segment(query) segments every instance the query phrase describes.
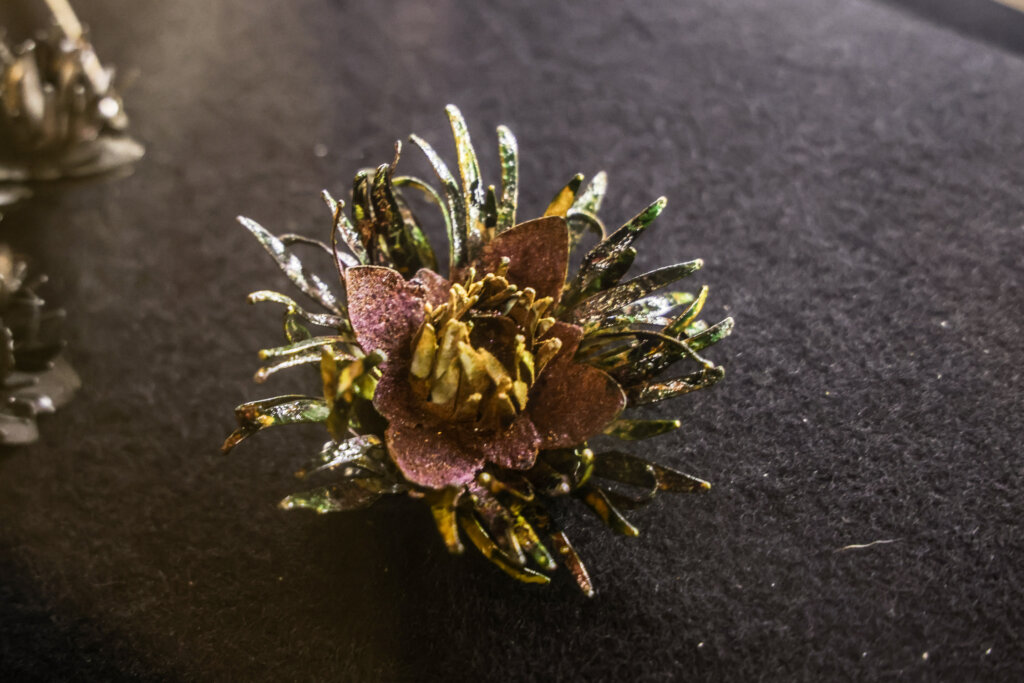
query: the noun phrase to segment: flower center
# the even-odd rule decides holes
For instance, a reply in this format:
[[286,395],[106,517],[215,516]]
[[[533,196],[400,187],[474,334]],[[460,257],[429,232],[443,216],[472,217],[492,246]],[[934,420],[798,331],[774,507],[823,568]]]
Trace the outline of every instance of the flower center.
[[478,280],[472,268],[464,285],[457,283],[450,288],[448,301],[436,307],[424,304],[424,321],[414,338],[409,380],[415,394],[427,411],[444,420],[468,425],[479,430],[505,428],[526,407],[530,389],[545,366],[561,349],[561,340],[556,337],[540,340],[556,322],[553,317],[544,317],[554,304],[550,296],[538,300],[532,288],[519,289],[507,281],[508,261]]

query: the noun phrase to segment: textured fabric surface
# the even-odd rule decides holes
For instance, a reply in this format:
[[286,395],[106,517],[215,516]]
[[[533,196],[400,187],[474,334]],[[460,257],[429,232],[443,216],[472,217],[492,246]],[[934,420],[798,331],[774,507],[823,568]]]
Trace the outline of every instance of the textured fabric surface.
[[[0,454],[0,677],[4,680],[789,680],[800,679],[1019,680],[1024,673],[1021,516],[1024,322],[1024,64],[1018,56],[927,23],[890,5],[850,0],[705,0],[623,3],[360,2],[345,0],[79,1],[101,55],[121,68],[134,129],[150,151],[131,178],[43,191],[0,223],[0,236],[31,255],[52,278],[45,293],[69,308],[69,352],[85,383],[75,402],[43,423],[40,444]],[[287,284],[234,216],[243,212],[272,230],[325,237],[331,221],[317,194],[325,186],[342,197],[356,169],[391,160],[393,140],[415,131],[453,158],[442,107],[450,101],[463,108],[489,177],[497,176],[493,126],[506,122],[520,139],[522,216],[536,215],[573,172],[610,172],[605,220],[618,225],[662,193],[670,206],[639,245],[638,270],[702,256],[708,264],[693,280],[710,284],[709,318],[735,315],[738,330],[709,353],[729,369],[724,383],[666,405],[685,417],[684,429],[641,446],[649,457],[713,481],[708,495],[665,497],[630,516],[643,535],[617,538],[584,514],[564,509],[570,531],[597,584],[595,599],[582,598],[564,573],[547,589],[517,585],[478,556],[448,557],[425,508],[411,500],[385,501],[362,513],[321,516],[277,511],[276,501],[298,488],[291,475],[325,437],[316,427],[259,435],[225,459],[217,447],[233,426],[231,408],[245,400],[307,388],[300,373],[255,386],[256,350],[279,341],[278,311],[244,304],[248,291]],[[407,149],[402,169],[425,176],[423,161]]]

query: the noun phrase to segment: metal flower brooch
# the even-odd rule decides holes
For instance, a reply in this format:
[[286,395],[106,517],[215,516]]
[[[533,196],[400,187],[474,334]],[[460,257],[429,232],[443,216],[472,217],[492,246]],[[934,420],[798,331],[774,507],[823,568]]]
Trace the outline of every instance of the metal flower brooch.
[[[730,333],[731,317],[709,327],[697,318],[706,300],[707,287],[696,294],[662,289],[702,267],[700,260],[669,266],[623,281],[637,253],[633,245],[666,206],[662,197],[610,235],[597,215],[606,189],[606,175],[598,173],[585,188],[578,174],[555,197],[541,217],[517,224],[518,151],[514,135],[504,126],[497,128],[501,170],[501,188],[484,185],[463,117],[453,105],[448,107],[461,178],[457,179],[430,145],[415,135],[409,139],[426,154],[438,177],[440,192],[422,179],[394,175],[397,161],[355,175],[350,219],[343,211],[343,202],[322,194],[334,218],[330,245],[296,235],[275,236],[250,219],[239,218],[301,291],[324,310],[310,313],[286,295],[269,291],[253,292],[248,301],[283,304],[286,344],[259,353],[269,363],[256,374],[257,382],[284,368],[318,363],[323,396],[288,395],[247,403],[235,409],[239,426],[222,447],[226,453],[247,437],[273,425],[324,422],[331,437],[300,477],[327,476],[330,483],[283,499],[281,508],[310,508],[321,513],[365,507],[386,494],[406,494],[425,501],[450,552],[462,553],[464,537],[507,574],[527,583],[546,583],[560,561],[587,595],[593,594],[592,582],[577,553],[544,506],[559,496],[577,498],[615,531],[634,537],[638,532],[619,511],[648,502],[660,491],[698,492],[710,489],[707,482],[619,450],[591,450],[587,441],[603,433],[627,442],[666,433],[680,426],[679,420],[623,419],[623,411],[708,387],[722,378],[725,371],[700,353]],[[449,276],[438,273],[437,258],[404,195],[415,190],[439,208],[448,233]],[[341,295],[305,267],[294,251],[299,244],[319,246],[334,261]],[[588,231],[599,239],[570,276],[570,256]],[[665,380],[657,377],[679,360],[691,363],[691,372]]]

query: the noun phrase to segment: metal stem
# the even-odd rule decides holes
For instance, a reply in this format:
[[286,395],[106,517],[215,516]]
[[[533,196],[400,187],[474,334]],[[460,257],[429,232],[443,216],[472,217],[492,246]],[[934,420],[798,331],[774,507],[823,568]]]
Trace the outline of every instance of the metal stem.
[[64,33],[66,37],[73,41],[81,39],[83,32],[82,26],[70,5],[68,0],[44,0],[58,25]]

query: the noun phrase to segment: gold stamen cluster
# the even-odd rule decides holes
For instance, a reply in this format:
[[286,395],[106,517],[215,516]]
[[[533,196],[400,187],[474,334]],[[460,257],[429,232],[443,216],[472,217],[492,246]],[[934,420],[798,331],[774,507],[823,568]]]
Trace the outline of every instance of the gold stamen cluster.
[[[435,307],[426,303],[424,322],[414,338],[410,380],[415,395],[431,413],[448,420],[472,424],[477,429],[505,428],[527,405],[529,390],[546,365],[561,349],[562,341],[555,337],[539,341],[555,323],[555,318],[546,315],[554,305],[551,296],[537,299],[535,290],[528,287],[520,290],[506,279],[509,264],[507,258],[491,273],[477,280],[475,269],[470,268],[464,285],[456,282],[450,289],[448,301]],[[473,335],[474,330],[482,327],[490,333]]]

